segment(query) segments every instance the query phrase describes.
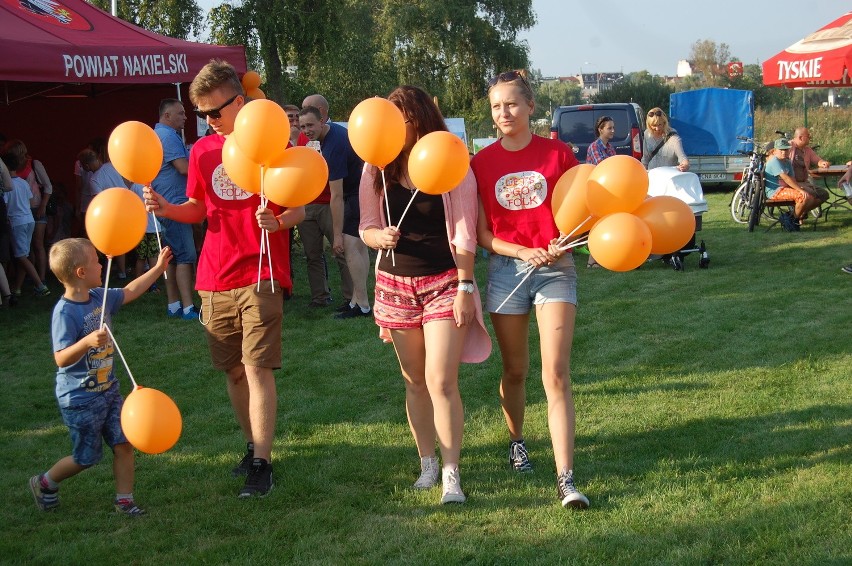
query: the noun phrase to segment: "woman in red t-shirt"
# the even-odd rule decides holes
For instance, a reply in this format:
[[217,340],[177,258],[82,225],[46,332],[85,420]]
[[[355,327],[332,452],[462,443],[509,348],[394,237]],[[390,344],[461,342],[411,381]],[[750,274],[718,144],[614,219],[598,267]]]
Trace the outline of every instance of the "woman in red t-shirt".
[[[573,465],[575,414],[570,382],[569,364],[576,310],[576,273],[572,256],[554,245],[559,234],[551,212],[552,191],[561,175],[578,163],[564,142],[534,136],[530,129],[530,119],[535,107],[533,92],[522,71],[511,71],[498,76],[490,82],[489,97],[492,117],[502,136],[497,142],[480,151],[471,162],[477,180],[480,203],[477,231],[479,244],[490,252],[486,301],[501,352],[503,368],[500,390],[501,403],[510,433],[509,464],[517,472],[532,471],[523,437],[525,402],[525,385],[529,364],[529,334],[530,312],[535,306],[541,345],[542,379],[548,402],[548,419],[556,464],[559,499],[564,507],[587,508],[590,501],[574,486]],[[534,272],[513,292],[531,265]]]

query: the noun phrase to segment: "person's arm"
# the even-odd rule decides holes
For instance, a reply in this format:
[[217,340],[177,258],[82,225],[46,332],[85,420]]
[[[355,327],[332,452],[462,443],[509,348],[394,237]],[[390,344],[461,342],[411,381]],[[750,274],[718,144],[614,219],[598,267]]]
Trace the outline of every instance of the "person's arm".
[[100,348],[106,345],[107,341],[107,331],[102,328],[90,333],[75,343],[61,350],[54,352],[55,363],[60,367],[66,367],[71,365],[78,361],[92,348]]
[[[458,289],[453,306],[454,319],[458,328],[474,321],[476,316],[476,305],[472,294]],[[462,248],[456,247],[455,252],[456,264],[458,272],[458,278],[460,282],[474,282],[474,267],[475,253]]]
[[187,175],[188,171],[188,158],[177,158],[170,162],[173,167],[182,175]]
[[810,168],[810,165],[816,164],[820,168],[826,168],[831,166],[830,162],[821,158],[810,146],[806,146],[805,158],[808,168]]
[[5,164],[0,159],[0,182],[2,182],[2,190],[5,192],[11,192],[13,188],[11,176],[8,169]]
[[161,249],[158,258],[157,263],[146,272],[130,282],[124,288],[123,305],[131,302],[143,294],[154,284],[161,274],[165,272],[168,265],[172,257],[171,249],[167,246]]
[[335,254],[339,255],[344,253],[343,235],[344,212],[343,193],[343,179],[338,179],[333,181],[329,180],[329,186],[331,195],[330,202],[330,209],[332,218],[333,238],[333,250]]
[[687,171],[689,168],[689,162],[682,145],[682,138],[678,135],[674,135],[670,141],[672,144],[674,153],[678,160],[677,168],[681,171]]
[[259,207],[256,212],[256,218],[258,222],[258,226],[262,229],[272,233],[282,230],[288,230],[304,220],[305,214],[305,210],[302,205],[301,207],[294,207],[285,209],[280,215],[275,216],[271,210],[263,207]]
[[202,222],[206,216],[206,203],[190,197],[185,203],[176,205],[170,203],[150,186],[146,186],[143,190],[143,194],[147,212],[153,212],[157,216],[189,224]]
[[782,186],[784,186],[795,189],[799,190],[803,190],[798,184],[794,178],[794,177],[790,175],[785,172],[781,172],[778,176],[782,182]]
[[491,253],[520,259],[529,263],[537,267],[545,265],[554,259],[547,250],[540,248],[529,248],[497,238],[492,232],[485,215],[484,208],[480,200],[477,223],[477,238],[479,245]]

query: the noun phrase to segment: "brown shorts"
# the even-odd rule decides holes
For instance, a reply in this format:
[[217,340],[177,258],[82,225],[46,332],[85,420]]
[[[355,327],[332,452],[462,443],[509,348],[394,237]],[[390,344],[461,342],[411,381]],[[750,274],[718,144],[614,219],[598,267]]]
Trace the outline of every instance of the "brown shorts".
[[260,292],[256,284],[227,291],[198,291],[202,301],[200,319],[206,330],[206,335],[213,365],[218,369],[226,371],[240,364],[264,368],[277,369],[281,367],[282,354],[281,339],[283,312],[283,291],[276,280],[273,294],[268,279],[260,282]]

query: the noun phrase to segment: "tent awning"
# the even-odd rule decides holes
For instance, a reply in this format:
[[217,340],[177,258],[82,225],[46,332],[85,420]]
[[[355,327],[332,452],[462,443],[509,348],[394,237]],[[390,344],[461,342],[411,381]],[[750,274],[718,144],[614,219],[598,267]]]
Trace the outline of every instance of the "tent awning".
[[0,80],[52,83],[112,83],[121,84],[190,82],[201,68],[212,58],[221,58],[232,64],[241,75],[246,71],[245,52],[243,46],[217,46],[180,40],[156,34],[115,18],[83,0],[0,0],[0,43],[3,55],[0,59]]
[[801,40],[763,63],[763,83],[768,86],[776,86],[818,88],[852,87],[852,25],[852,12],[848,12],[839,18]]

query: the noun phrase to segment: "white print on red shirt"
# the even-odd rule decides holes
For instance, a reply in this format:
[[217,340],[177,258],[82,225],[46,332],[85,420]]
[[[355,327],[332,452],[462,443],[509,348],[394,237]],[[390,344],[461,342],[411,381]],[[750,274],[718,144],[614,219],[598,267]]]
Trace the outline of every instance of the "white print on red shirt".
[[507,210],[520,210],[537,208],[545,202],[548,190],[546,178],[537,171],[512,172],[498,179],[495,188],[497,202]]
[[212,175],[212,191],[220,198],[227,201],[231,201],[244,200],[251,197],[252,193],[246,191],[234,184],[228,176],[222,164],[218,164]]

